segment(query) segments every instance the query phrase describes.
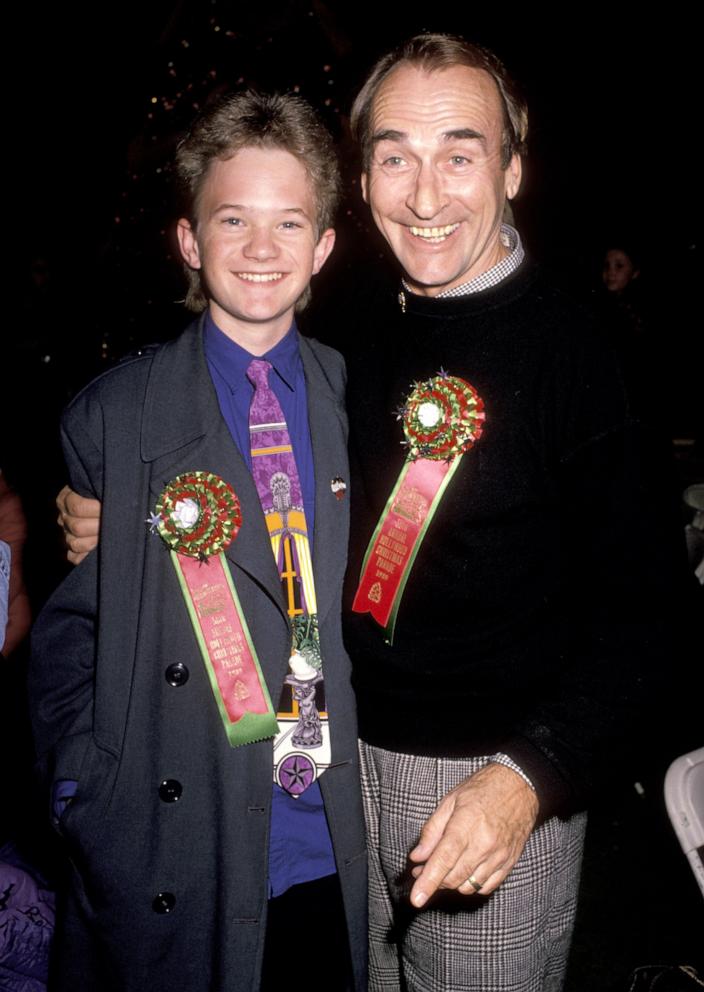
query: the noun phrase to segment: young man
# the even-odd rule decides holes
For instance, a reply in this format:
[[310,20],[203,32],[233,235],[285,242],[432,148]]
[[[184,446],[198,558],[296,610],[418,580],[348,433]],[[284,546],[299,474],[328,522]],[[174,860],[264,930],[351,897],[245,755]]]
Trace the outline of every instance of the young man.
[[179,244],[190,278],[189,305],[206,312],[175,341],[119,365],[81,392],[64,415],[64,444],[72,486],[104,503],[100,548],[75,569],[51,599],[36,625],[31,686],[38,752],[52,787],[55,822],[71,853],[71,887],[59,918],[53,989],[139,992],[147,988],[204,992],[280,988],[365,989],[366,920],[365,855],[356,752],[356,727],[339,611],[348,529],[346,422],[343,406],[344,366],[338,353],[298,335],[293,314],[333,247],[332,220],[339,179],[330,138],[303,100],[250,94],[232,96],[200,117],[179,148],[176,167],[190,204],[178,225]]

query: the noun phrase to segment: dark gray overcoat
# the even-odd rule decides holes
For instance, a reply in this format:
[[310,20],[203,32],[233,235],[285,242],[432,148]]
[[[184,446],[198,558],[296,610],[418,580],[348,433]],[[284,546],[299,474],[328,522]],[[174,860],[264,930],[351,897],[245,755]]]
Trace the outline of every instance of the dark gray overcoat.
[[[226,555],[272,698],[277,701],[287,666],[291,640],[282,593],[256,489],[222,418],[203,354],[201,324],[195,323],[176,340],[114,368],[75,398],[64,417],[64,444],[72,487],[103,500],[101,543],[61,584],[36,623],[31,681],[32,708],[39,758],[50,784],[63,779],[77,780],[79,790],[58,824],[71,856],[71,890],[59,924],[55,989],[89,992],[172,990],[176,992],[231,992],[258,989],[267,904],[267,858],[272,780],[272,742],[268,741],[232,749],[228,744],[167,547],[145,524],[165,484],[184,471],[203,470],[219,475],[233,487],[241,503],[243,524]],[[316,480],[314,568],[332,745],[332,766],[320,780],[343,893],[358,992],[365,988],[366,930],[366,859],[358,775],[354,702],[340,628],[340,603],[347,544],[349,499],[338,500],[330,487],[334,477],[348,478],[343,360],[329,347],[301,338]],[[325,988],[325,976],[315,976],[315,937],[301,920],[292,961],[312,970],[313,987]]]

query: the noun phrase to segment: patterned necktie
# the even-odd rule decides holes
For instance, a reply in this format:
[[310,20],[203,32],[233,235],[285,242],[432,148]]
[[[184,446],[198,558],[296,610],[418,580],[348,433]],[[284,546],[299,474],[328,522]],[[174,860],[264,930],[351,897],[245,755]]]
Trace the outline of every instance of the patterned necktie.
[[301,486],[287,426],[280,404],[269,384],[270,362],[254,358],[247,370],[247,376],[254,386],[249,418],[252,472],[266,521],[273,551],[282,582],[292,634],[292,649],[277,715],[280,730],[274,741],[274,780],[292,796],[297,797],[321,775],[330,762],[330,738],[324,699],[323,679],[312,563]]

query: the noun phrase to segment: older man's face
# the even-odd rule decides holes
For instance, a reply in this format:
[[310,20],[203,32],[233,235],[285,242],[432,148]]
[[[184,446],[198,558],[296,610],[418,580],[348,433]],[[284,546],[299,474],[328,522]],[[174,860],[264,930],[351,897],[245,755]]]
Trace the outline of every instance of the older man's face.
[[505,199],[516,194],[520,181],[520,159],[515,155],[506,169],[501,168],[502,106],[496,84],[485,71],[463,66],[428,72],[411,65],[400,65],[381,86],[373,104],[371,122],[374,144],[369,172],[362,177],[363,196],[370,205],[375,222],[393,250],[414,293],[433,297],[490,269],[507,253],[500,240],[500,227]]

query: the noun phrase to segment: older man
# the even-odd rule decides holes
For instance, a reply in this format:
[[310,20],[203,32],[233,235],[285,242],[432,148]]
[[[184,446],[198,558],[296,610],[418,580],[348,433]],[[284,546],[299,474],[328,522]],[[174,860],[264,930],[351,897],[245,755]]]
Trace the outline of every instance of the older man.
[[502,223],[505,205],[518,191],[527,125],[526,108],[496,57],[456,38],[427,34],[413,39],[377,63],[354,105],[352,123],[363,152],[362,190],[379,229],[402,267],[402,285],[370,302],[358,324],[354,353],[347,356],[353,478],[351,583],[346,635],[357,698],[371,867],[370,882],[371,984],[372,989],[554,991],[562,986],[576,904],[587,796],[624,752],[618,736],[626,736],[655,660],[668,571],[659,552],[649,562],[640,546],[637,444],[617,376],[595,342],[586,315],[547,283],[526,259],[517,231]]
[[618,378],[596,345],[587,316],[544,281],[525,256],[517,231],[502,223],[505,206],[519,188],[527,122],[526,108],[496,57],[457,38],[424,34],[384,57],[373,70],[353,108],[353,124],[365,159],[361,186],[375,221],[402,267],[403,281],[351,313],[355,347],[348,353],[352,472],[352,565],[348,572],[347,629],[360,723],[363,781],[370,855],[371,989],[535,992],[561,989],[575,912],[587,798],[619,760],[660,648],[667,566],[661,553],[639,548],[642,495],[638,491],[637,446]]

